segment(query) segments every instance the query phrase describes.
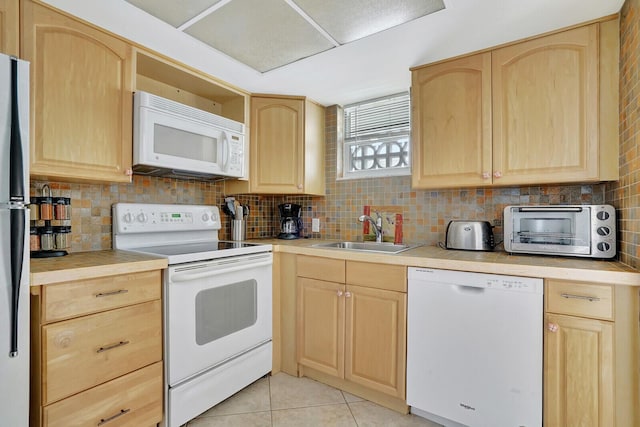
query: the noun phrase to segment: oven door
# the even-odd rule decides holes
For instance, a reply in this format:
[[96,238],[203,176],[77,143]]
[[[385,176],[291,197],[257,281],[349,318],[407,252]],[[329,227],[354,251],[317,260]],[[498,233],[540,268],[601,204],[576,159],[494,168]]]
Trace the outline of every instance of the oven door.
[[167,369],[167,383],[173,386],[193,376],[215,367],[242,354],[263,343],[270,341],[272,337],[272,253],[262,253],[170,266],[165,276],[165,350]]

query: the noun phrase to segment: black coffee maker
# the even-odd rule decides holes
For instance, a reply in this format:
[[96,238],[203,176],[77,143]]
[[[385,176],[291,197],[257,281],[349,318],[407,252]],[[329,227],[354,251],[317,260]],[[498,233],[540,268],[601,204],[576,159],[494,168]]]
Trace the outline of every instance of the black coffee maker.
[[302,221],[300,217],[301,211],[301,205],[288,203],[278,205],[280,217],[280,232],[277,237],[280,239],[298,239],[302,230]]

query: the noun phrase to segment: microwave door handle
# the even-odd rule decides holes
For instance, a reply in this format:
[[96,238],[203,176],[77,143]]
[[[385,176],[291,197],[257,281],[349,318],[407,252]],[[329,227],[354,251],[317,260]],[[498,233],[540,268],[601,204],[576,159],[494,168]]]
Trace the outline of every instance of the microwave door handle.
[[223,152],[223,158],[224,158],[222,167],[223,171],[227,172],[229,162],[230,154],[230,148],[229,141],[227,137],[226,132],[222,131],[222,135],[221,136],[222,140]]
[[583,209],[580,207],[546,207],[542,208],[532,207],[522,207],[517,209],[520,212],[582,212]]

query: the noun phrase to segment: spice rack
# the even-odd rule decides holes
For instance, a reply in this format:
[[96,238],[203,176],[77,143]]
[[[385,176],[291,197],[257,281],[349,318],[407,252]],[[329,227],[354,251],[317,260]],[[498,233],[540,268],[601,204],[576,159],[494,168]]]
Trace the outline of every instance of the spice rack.
[[45,184],[41,190],[42,196],[34,198],[35,203],[30,203],[30,243],[31,257],[36,258],[57,257],[67,255],[67,250],[70,246],[70,237],[71,227],[69,224],[71,217],[71,202],[70,198],[62,197],[54,197],[49,186]]

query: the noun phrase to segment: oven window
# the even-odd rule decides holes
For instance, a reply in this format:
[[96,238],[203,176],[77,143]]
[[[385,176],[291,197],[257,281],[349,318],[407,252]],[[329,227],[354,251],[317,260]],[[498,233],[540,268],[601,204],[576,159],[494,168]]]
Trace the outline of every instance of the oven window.
[[252,326],[257,322],[257,283],[255,279],[247,280],[201,291],[196,296],[196,341],[197,345],[203,345]]
[[558,218],[547,217],[543,218],[524,218],[520,220],[520,230],[517,234],[521,243],[543,244],[572,245],[577,236],[576,236],[572,226],[576,219],[571,218]]

